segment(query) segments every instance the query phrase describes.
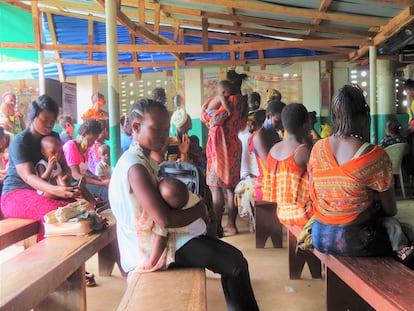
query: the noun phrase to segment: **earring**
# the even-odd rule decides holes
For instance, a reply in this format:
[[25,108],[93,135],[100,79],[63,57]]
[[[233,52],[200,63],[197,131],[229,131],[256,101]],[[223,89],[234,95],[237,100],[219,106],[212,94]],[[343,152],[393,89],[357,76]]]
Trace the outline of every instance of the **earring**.
[[86,137],[83,137],[81,143],[81,148],[85,150],[86,150],[86,149],[88,145],[88,141],[87,141]]

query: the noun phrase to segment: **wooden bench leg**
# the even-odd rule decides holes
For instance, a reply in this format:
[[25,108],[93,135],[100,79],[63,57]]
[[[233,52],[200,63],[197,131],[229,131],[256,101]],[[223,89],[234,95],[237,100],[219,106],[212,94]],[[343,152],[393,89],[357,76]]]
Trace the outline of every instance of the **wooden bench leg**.
[[44,310],[53,311],[57,310],[66,311],[86,311],[87,306],[86,303],[86,296],[85,273],[85,264],[84,264],[76,271],[53,292],[36,307],[32,310],[37,311],[46,311]]
[[291,280],[300,279],[303,269],[305,263],[308,263],[309,268],[312,278],[322,278],[322,274],[321,263],[319,259],[310,251],[296,250],[297,243],[297,239],[295,235],[288,231],[288,245],[289,267],[289,276]]
[[127,274],[122,270],[120,263],[120,258],[119,251],[117,243],[117,240],[115,240],[113,241],[98,252],[98,263],[99,275],[102,276],[111,276],[115,263],[117,263],[122,275],[124,278]]
[[256,248],[264,248],[266,242],[269,236],[270,237],[274,248],[283,248],[283,240],[282,242],[283,235],[282,226],[277,217],[276,212],[276,206],[273,202],[260,201],[255,202],[256,236]]
[[333,272],[328,268],[326,268],[326,286],[327,294],[326,298],[327,304],[327,311],[357,310],[366,311],[371,311],[375,310],[366,302],[352,289],[346,284]]

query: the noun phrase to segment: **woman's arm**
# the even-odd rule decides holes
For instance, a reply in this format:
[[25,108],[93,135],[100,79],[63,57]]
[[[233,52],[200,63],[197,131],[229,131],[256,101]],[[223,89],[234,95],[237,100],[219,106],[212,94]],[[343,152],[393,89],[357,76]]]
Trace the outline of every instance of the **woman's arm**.
[[390,189],[386,191],[382,192],[379,193],[379,197],[382,209],[384,212],[386,216],[395,216],[397,213],[397,209],[395,197],[395,189],[393,184]]
[[148,172],[141,164],[135,164],[128,171],[128,178],[131,189],[134,194],[138,202],[153,219],[158,225],[164,228],[176,228],[186,226],[198,218],[202,217],[207,225],[208,221],[207,211],[203,202],[192,208],[184,210],[173,209],[168,206],[161,197],[156,185],[154,185]]
[[269,152],[273,145],[279,141],[278,135],[275,133],[270,131],[263,128],[261,128],[253,138],[253,144],[256,151],[263,163],[266,164],[266,159]]
[[294,156],[294,159],[297,165],[302,168],[302,169],[307,170],[307,166],[310,156],[310,152],[309,148],[305,145],[302,145],[297,151]]
[[22,179],[26,183],[35,189],[49,193],[51,193],[56,196],[63,198],[75,198],[78,194],[73,191],[73,187],[56,186],[49,183],[45,181],[41,178],[35,174],[33,164],[30,162],[23,162],[25,163],[16,164],[16,169],[18,174]]
[[109,182],[109,180],[102,180],[97,176],[88,171],[83,175],[80,171],[79,165],[71,165],[70,168],[72,175],[72,177],[77,180],[78,180],[82,177],[85,177],[86,181],[86,183],[101,186],[108,186]]

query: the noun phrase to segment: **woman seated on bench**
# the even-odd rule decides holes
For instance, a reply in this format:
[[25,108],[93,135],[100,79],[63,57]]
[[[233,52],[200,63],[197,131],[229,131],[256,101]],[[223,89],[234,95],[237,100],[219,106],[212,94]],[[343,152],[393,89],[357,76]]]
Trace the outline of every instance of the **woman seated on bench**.
[[[165,145],[168,139],[170,121],[168,112],[165,106],[160,103],[149,100],[143,99],[132,105],[130,118],[133,132],[133,142],[130,147],[120,158],[113,172],[109,189],[109,196],[111,207],[117,221],[117,234],[123,270],[127,272],[139,271],[148,261],[151,255],[153,243],[157,236],[152,230],[153,221],[163,228],[176,228],[186,226],[201,216],[207,224],[207,213],[205,205],[201,202],[192,208],[183,210],[170,208],[159,194],[157,177],[158,163],[150,157],[151,151],[159,152]],[[166,269],[172,266],[177,267],[194,267],[207,268],[221,275],[222,285],[227,305],[229,310],[259,310],[251,285],[247,261],[239,250],[227,243],[218,239],[202,235],[195,237],[188,234],[169,233],[166,248],[160,259],[159,269]]]
[[280,222],[287,225],[295,225],[304,226],[312,216],[312,205],[309,196],[309,187],[307,169],[307,165],[309,158],[312,141],[310,134],[308,112],[304,105],[300,104],[292,103],[283,108],[281,115],[283,125],[288,137],[284,140],[275,144],[268,153],[266,166],[267,170],[264,181],[263,194],[263,200],[277,203],[277,215]]
[[[30,126],[16,135],[10,144],[9,165],[4,181],[1,200],[1,211],[5,217],[23,218],[43,221],[43,216],[49,212],[70,203],[78,195],[71,186],[53,185],[36,175],[34,167],[43,157],[41,150],[41,141],[44,136],[48,135],[52,135],[59,138],[58,134],[51,130],[55,124],[59,110],[58,106],[52,98],[46,95],[42,95],[30,105],[29,117],[30,119]],[[53,199],[38,194],[36,190],[51,194],[60,199]],[[61,168],[65,171],[69,170],[62,156],[60,163]],[[44,235],[43,226],[40,226],[40,231],[37,238],[38,241],[42,239]]]
[[[313,246],[320,252],[348,256],[374,256],[393,255],[401,262],[414,270],[414,262],[413,231],[409,225],[401,224],[393,216],[397,214],[394,192],[392,166],[390,160],[383,148],[368,143],[370,135],[370,109],[359,86],[345,85],[333,99],[332,108],[333,135],[316,142],[312,150],[308,166],[310,177],[310,190],[313,204],[315,219],[312,230],[312,236]],[[378,196],[380,202],[375,202]]]

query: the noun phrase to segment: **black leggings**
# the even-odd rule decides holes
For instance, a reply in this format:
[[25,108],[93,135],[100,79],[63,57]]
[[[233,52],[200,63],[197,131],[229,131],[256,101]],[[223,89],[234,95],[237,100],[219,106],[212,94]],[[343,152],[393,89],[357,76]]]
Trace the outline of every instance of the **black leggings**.
[[227,310],[232,311],[252,311],[259,310],[252,288],[249,275],[248,264],[241,251],[229,244],[216,238],[205,236],[200,236],[190,240],[175,253],[175,263],[170,267],[197,267],[206,268],[221,275],[221,280],[224,294],[227,306]]

